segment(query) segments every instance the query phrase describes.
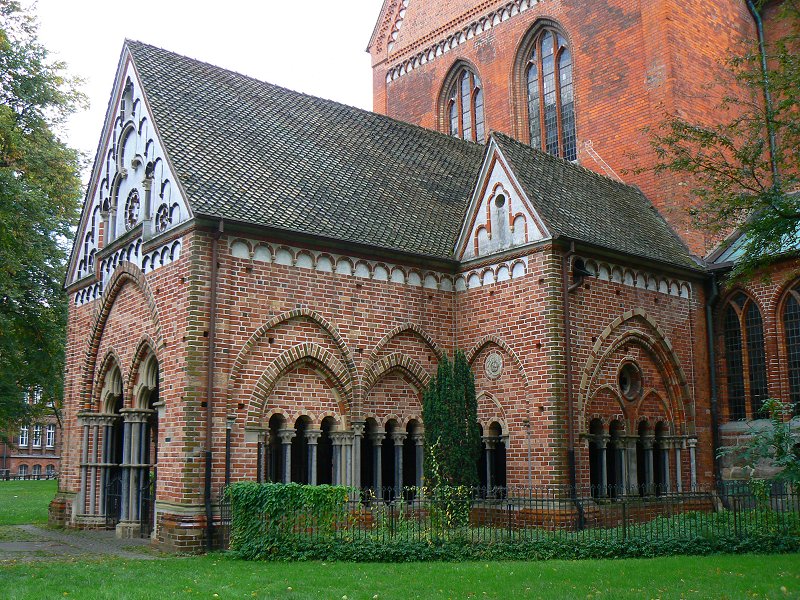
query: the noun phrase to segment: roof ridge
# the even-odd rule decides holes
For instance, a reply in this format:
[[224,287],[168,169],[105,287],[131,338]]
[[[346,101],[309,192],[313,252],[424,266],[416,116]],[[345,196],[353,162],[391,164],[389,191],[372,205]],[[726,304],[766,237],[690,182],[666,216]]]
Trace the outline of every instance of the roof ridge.
[[257,78],[253,76],[179,53],[148,43],[126,38],[124,42],[125,46],[135,45],[160,51],[216,70],[221,71],[264,85],[315,101],[320,101],[325,103],[361,113],[376,118],[400,125],[407,129],[421,131],[427,135],[438,136],[449,141],[455,145],[485,146],[483,144],[465,140],[428,128],[401,120],[369,110],[334,100],[296,90]]
[[517,139],[504,133],[498,131],[492,130],[490,134],[510,141],[526,150],[532,151],[544,157],[545,159],[560,165],[579,170],[603,181],[611,183],[617,186],[628,188],[634,190],[646,198],[647,197],[638,186],[614,179],[605,175],[592,170],[576,162],[573,162],[550,154],[532,146],[528,145]]

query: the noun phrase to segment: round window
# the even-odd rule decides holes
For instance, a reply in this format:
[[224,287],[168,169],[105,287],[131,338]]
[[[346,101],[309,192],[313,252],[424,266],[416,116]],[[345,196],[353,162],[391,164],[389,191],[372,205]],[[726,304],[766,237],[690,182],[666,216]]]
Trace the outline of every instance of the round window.
[[497,208],[501,208],[505,205],[506,199],[504,195],[503,194],[499,194],[495,199],[495,204]]
[[621,392],[624,397],[629,400],[635,400],[640,396],[642,389],[642,377],[641,372],[635,363],[625,363],[620,369],[618,377],[618,384]]
[[125,221],[126,229],[129,230],[136,226],[139,220],[140,206],[140,202],[139,195],[137,190],[132,190],[128,197],[125,208]]

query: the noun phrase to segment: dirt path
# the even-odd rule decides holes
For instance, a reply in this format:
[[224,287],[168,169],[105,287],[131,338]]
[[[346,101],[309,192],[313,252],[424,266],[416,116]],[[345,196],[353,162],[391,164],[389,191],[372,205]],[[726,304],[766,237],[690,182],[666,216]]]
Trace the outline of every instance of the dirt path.
[[18,525],[0,527],[0,564],[4,563],[37,560],[49,560],[60,557],[68,560],[78,558],[99,558],[110,556],[129,559],[148,560],[160,558],[160,554],[150,548],[148,539],[117,539],[112,531],[93,531],[61,530],[32,525]]

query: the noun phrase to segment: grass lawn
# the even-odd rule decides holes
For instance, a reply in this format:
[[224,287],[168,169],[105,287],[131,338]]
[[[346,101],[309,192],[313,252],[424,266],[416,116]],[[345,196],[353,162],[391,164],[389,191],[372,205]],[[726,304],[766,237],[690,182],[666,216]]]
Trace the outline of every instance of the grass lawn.
[[47,522],[48,514],[47,515],[48,505],[55,495],[57,490],[57,481],[53,480],[46,481],[0,481],[0,525],[35,524],[42,524]]
[[685,598],[714,599],[756,598],[800,598],[800,557],[796,555],[758,555],[663,558],[636,560],[463,563],[381,564],[315,563],[257,563],[231,560],[221,555],[143,561],[106,560],[98,562],[42,562],[0,566],[3,599],[66,598],[94,599],[192,597],[208,598],[363,599],[470,598],[483,599],[536,598],[600,600],[606,598]]

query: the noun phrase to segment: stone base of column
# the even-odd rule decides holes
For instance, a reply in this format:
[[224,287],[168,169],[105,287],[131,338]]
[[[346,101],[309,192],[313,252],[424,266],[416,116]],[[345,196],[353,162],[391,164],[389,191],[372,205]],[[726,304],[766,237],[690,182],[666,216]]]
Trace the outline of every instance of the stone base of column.
[[76,520],[75,525],[76,528],[85,529],[108,529],[108,524],[106,519],[104,516],[94,515],[79,515]]
[[141,537],[141,523],[137,521],[122,521],[116,525],[116,537],[119,539],[132,539]]

